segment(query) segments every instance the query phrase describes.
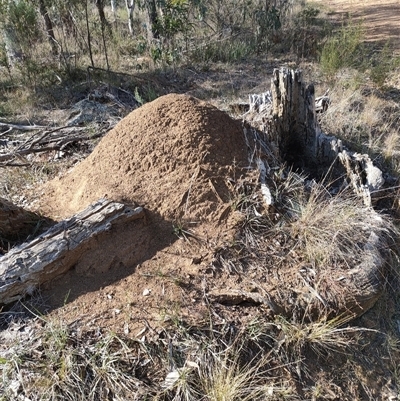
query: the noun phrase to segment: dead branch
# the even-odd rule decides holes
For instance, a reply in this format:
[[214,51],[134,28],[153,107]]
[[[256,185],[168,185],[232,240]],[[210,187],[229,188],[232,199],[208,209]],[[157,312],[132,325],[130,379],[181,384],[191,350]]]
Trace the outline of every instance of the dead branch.
[[17,124],[7,123],[0,122],[0,127],[6,127],[10,129],[14,129],[22,131],[27,131],[42,130],[48,128],[44,126],[32,125],[21,125]]

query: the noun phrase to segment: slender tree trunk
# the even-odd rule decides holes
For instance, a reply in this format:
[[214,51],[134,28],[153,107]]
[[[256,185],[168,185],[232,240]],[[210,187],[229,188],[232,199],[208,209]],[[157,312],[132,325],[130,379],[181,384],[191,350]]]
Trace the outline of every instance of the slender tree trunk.
[[104,0],[96,0],[96,6],[98,10],[101,26],[102,39],[103,43],[104,51],[106,62],[108,72],[110,69],[108,57],[106,44],[105,33],[106,28],[109,28],[108,29],[111,34],[111,29],[105,17],[104,8]]
[[16,62],[21,61],[23,57],[23,53],[21,47],[14,29],[12,26],[7,26],[3,28],[2,33],[5,49],[7,60],[8,67],[10,68],[14,66]]
[[149,22],[147,32],[148,30],[148,40],[150,41],[153,39],[159,39],[160,36],[157,25],[158,25],[158,20],[157,7],[156,0],[147,0],[146,2],[146,6],[148,17]]
[[106,27],[111,35],[112,33],[111,28],[105,16],[104,7],[105,7],[104,0],[96,0],[95,3],[95,4],[97,8],[101,24],[102,31],[105,31]]
[[127,0],[125,1],[128,14],[128,27],[131,35],[133,35],[133,14],[135,7],[135,0]]
[[86,0],[85,5],[85,15],[86,23],[87,35],[88,47],[91,63],[91,64],[93,68],[95,67],[94,64],[92,51],[91,44],[91,37],[89,24],[88,13],[88,5],[87,0]]
[[52,21],[51,20],[49,16],[47,8],[45,3],[44,0],[39,0],[39,10],[44,20],[46,29],[47,36],[51,47],[53,55],[57,55],[58,53],[58,49],[57,42],[55,38]]

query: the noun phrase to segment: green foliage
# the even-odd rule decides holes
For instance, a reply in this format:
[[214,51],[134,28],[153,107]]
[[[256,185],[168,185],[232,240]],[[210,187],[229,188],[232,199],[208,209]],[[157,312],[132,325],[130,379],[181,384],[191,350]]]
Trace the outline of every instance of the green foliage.
[[6,53],[5,45],[4,43],[0,43],[0,67],[8,67],[8,63]]
[[140,88],[140,91],[138,87],[135,87],[134,92],[134,96],[136,101],[141,105],[146,104],[144,103],[150,102],[154,100],[158,97],[158,95],[152,86],[148,84],[149,85]]
[[383,87],[388,76],[393,70],[400,66],[400,57],[393,57],[393,53],[389,43],[386,43],[384,47],[381,51],[375,53],[371,60],[370,75],[372,81],[380,87]]
[[362,67],[364,64],[365,54],[365,50],[363,45],[364,35],[363,29],[361,25],[348,24],[350,25],[342,27],[337,34],[329,38],[323,47],[321,53],[320,60],[322,71],[329,75],[332,75],[340,69],[348,67]]
[[31,2],[23,1],[16,1],[14,2],[10,2],[7,14],[8,19],[7,20],[8,25],[16,34],[19,42],[25,52],[29,51],[29,47],[41,38],[41,32],[37,12],[34,6]]
[[270,8],[267,5],[266,8],[260,8],[255,10],[254,15],[254,20],[256,27],[255,33],[255,37],[257,45],[257,53],[269,47],[270,38],[272,33],[280,29],[282,25],[280,13],[278,9],[274,6]]
[[321,41],[326,37],[332,27],[325,19],[320,17],[320,9],[308,5],[298,13],[290,24],[287,30],[288,31],[286,36],[290,39],[292,49],[297,55],[297,56],[302,58],[307,57],[317,57],[318,52]]
[[160,35],[168,39],[180,33],[186,33],[190,30],[192,25],[189,20],[188,10],[189,5],[187,0],[169,0],[165,2],[163,7],[161,17],[157,21],[156,28]]

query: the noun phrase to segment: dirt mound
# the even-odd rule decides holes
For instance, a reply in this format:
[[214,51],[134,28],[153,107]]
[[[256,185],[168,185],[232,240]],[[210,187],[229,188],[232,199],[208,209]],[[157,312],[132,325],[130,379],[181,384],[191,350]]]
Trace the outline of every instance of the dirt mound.
[[65,176],[51,181],[47,186],[43,209],[50,215],[64,218],[81,210],[101,197],[129,203],[138,203],[155,212],[168,221],[183,218],[211,221],[219,213],[221,204],[230,201],[230,196],[226,178],[234,175],[236,167],[245,167],[247,163],[247,152],[241,125],[223,112],[208,104],[190,96],[170,94],[145,105],[131,113],[103,138],[91,155]]

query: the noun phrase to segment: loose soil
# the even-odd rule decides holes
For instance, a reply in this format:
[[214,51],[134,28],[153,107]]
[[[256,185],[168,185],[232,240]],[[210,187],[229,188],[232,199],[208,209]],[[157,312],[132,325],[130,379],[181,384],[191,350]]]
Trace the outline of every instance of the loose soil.
[[[171,94],[160,98],[132,112],[102,139],[91,155],[63,177],[57,178],[46,185],[41,209],[48,215],[60,219],[76,213],[102,197],[130,204],[141,204],[146,210],[148,221],[146,227],[118,227],[118,233],[111,234],[108,248],[92,255],[92,260],[87,260],[87,269],[79,267],[54,282],[43,292],[51,309],[66,304],[59,312],[68,322],[77,319],[90,326],[109,327],[117,331],[130,330],[130,326],[144,319],[163,319],[160,310],[167,315],[179,313],[194,318],[205,305],[198,301],[201,276],[206,272],[216,246],[231,239],[236,216],[231,212],[232,186],[248,165],[247,150],[241,124],[214,107],[191,96]],[[121,259],[118,250],[122,241],[134,244],[131,259]],[[104,258],[114,259],[109,268],[104,270]]]
[[235,167],[247,167],[247,152],[240,123],[233,120],[226,114],[207,104],[189,96],[171,94],[160,98],[132,112],[105,137],[88,158],[63,178],[52,181],[48,186],[44,210],[50,215],[64,217],[77,212],[101,197],[131,203],[139,203],[168,220],[176,220],[184,217],[198,221],[215,220],[219,204],[229,202],[229,189],[226,181],[230,174],[233,178]]

